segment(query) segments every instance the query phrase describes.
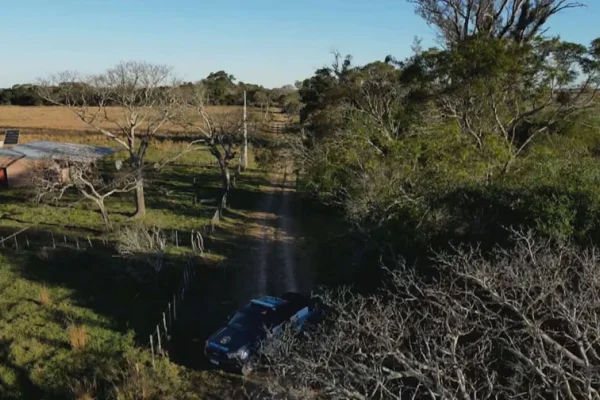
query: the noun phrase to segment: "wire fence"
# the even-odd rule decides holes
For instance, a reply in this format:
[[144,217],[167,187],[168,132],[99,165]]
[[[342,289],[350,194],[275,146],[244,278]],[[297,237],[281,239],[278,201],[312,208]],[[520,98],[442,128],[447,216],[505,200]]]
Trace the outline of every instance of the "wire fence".
[[152,358],[152,366],[155,367],[155,358],[159,356],[167,356],[166,349],[171,339],[169,333],[178,317],[177,309],[181,309],[181,305],[185,298],[185,295],[193,279],[196,275],[196,269],[193,260],[189,260],[182,272],[182,276],[180,284],[174,293],[171,300],[167,304],[163,311],[154,331],[149,336],[149,342]]
[[[219,224],[226,204],[228,192],[222,196],[218,207],[209,223],[200,230],[193,230],[188,234],[183,234],[178,230],[170,230],[171,244],[177,248],[182,247],[189,247],[193,256],[189,258],[182,271],[180,281],[165,307],[155,328],[149,336],[149,344],[152,355],[152,364],[154,368],[156,357],[166,355],[166,349],[171,337],[169,333],[178,317],[178,311],[193,280],[196,275],[194,256],[198,255],[203,256],[205,249],[205,242],[203,234],[212,235]],[[93,238],[89,236],[83,237],[64,234],[59,235],[52,232],[36,232],[33,236],[30,229],[39,224],[33,224],[5,237],[0,237],[0,250],[8,250],[17,252],[28,251],[36,251],[50,249],[67,249],[77,251],[86,251],[98,247],[113,247],[106,238]]]
[[[25,251],[35,251],[51,249],[66,249],[80,251],[86,251],[100,246],[113,247],[106,237],[94,238],[88,235],[84,237],[76,235],[59,234],[52,232],[31,232],[36,227],[41,223],[34,223],[6,236],[0,236],[0,250]],[[193,280],[196,275],[196,265],[193,257],[190,257],[183,269],[181,279],[169,301],[165,306],[156,327],[149,336],[149,344],[152,355],[152,365],[155,366],[155,358],[161,356],[167,356],[166,348],[171,339],[169,334],[178,316],[178,311]],[[191,230],[188,241],[178,230],[173,230],[171,235],[174,245],[178,248],[189,244],[192,254],[203,256],[205,248],[203,233],[209,235],[214,234],[217,227],[220,223],[224,210],[227,206],[227,201],[229,189],[222,194],[216,210],[209,223],[199,230]],[[234,181],[240,176],[241,170],[238,166],[234,174]],[[72,207],[86,199],[82,199],[70,205]],[[108,188],[110,184],[102,188]]]
[[[170,332],[178,316],[177,310],[181,309],[181,305],[184,301],[186,292],[196,275],[196,263],[190,258],[182,271],[182,275],[180,283],[172,296],[172,300],[168,302],[162,313],[162,316],[156,325],[156,329],[149,335],[149,343],[152,356],[152,365],[155,366],[155,358],[159,356],[168,356],[166,349],[171,339]],[[222,196],[219,208],[216,211],[209,224],[204,227],[204,232],[212,235],[215,231],[216,226],[220,223],[220,219],[226,206],[228,190]],[[190,238],[190,246],[194,253],[204,254],[204,240],[202,234],[198,231],[192,231]],[[179,248],[179,237],[177,231],[175,231],[175,245]]]

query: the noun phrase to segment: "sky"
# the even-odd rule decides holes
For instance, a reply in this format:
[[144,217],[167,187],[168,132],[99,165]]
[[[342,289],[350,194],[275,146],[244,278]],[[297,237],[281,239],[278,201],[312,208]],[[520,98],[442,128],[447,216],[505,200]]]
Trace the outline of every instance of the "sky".
[[[401,59],[410,55],[414,36],[422,38],[424,47],[435,44],[435,33],[414,11],[413,5],[403,0],[92,0],[0,0],[0,13],[3,33],[0,37],[0,52],[3,62],[0,72],[0,87],[10,87],[15,84],[33,82],[54,73],[69,70],[85,73],[99,73],[121,61],[135,60],[170,65],[178,76],[187,81],[196,81],[215,71],[225,70],[239,81],[277,87],[311,76],[315,70],[332,62],[332,50],[352,55],[355,63],[360,64],[383,59],[389,54]],[[551,33],[560,35],[563,39],[587,44],[600,33],[600,0],[587,0],[588,8],[568,10],[550,20]]]

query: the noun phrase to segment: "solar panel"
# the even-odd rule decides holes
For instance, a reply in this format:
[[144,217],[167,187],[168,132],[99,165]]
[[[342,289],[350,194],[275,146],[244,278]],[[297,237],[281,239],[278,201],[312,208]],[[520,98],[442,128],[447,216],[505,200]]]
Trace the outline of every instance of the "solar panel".
[[18,144],[19,138],[20,130],[5,130],[4,143],[6,145],[14,145]]

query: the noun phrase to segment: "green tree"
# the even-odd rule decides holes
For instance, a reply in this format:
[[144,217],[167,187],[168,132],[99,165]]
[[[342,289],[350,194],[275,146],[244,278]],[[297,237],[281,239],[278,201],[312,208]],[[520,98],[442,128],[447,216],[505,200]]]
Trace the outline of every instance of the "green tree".
[[498,161],[503,173],[507,172],[517,157],[521,155],[536,137],[575,113],[595,106],[594,99],[600,83],[600,59],[595,53],[594,44],[587,48],[581,45],[562,41],[557,38],[549,39],[537,39],[527,44],[516,44],[512,41],[478,36],[451,45],[448,50],[424,52],[413,61],[427,77],[418,79],[428,80],[428,90],[431,98],[435,98],[440,117],[455,121],[462,133],[471,139],[477,148],[489,158],[491,167]]
[[229,74],[222,70],[211,73],[204,79],[201,82],[206,92],[207,100],[208,104],[215,105],[230,105],[235,101],[234,99],[236,92],[237,94],[234,75]]

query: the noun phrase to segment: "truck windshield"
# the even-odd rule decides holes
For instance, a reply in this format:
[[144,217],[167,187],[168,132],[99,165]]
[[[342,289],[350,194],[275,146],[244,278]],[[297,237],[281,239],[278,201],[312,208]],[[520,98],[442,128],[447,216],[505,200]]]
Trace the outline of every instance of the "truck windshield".
[[239,329],[260,329],[264,325],[269,326],[269,319],[265,313],[265,315],[258,313],[247,313],[237,312],[230,321],[229,325]]

